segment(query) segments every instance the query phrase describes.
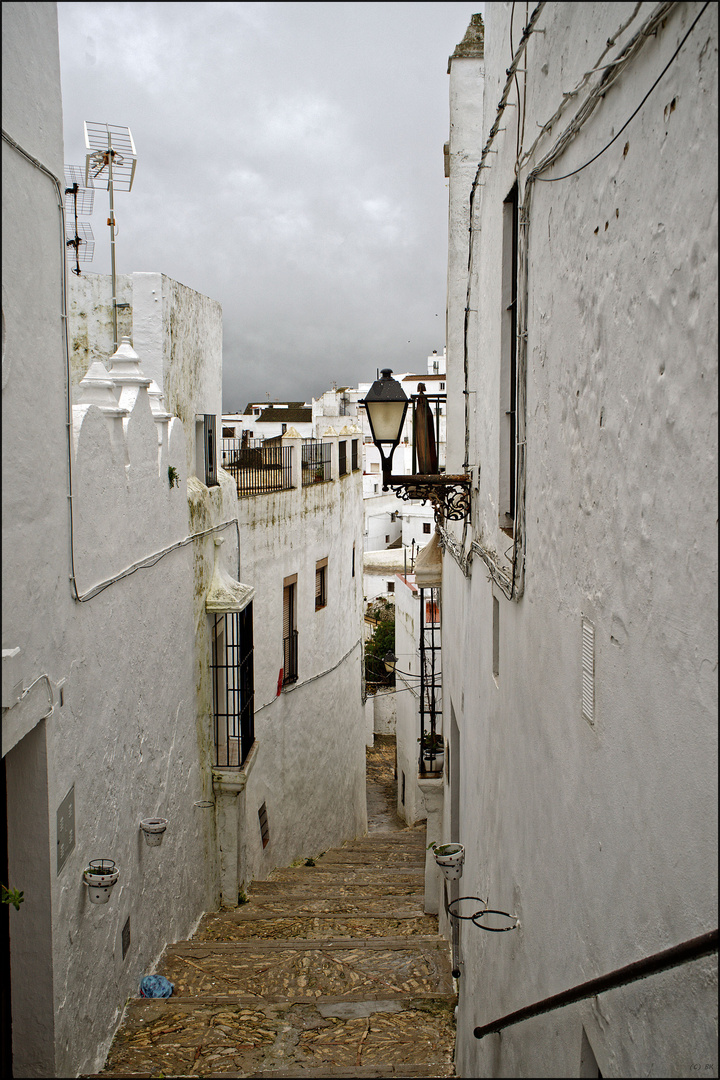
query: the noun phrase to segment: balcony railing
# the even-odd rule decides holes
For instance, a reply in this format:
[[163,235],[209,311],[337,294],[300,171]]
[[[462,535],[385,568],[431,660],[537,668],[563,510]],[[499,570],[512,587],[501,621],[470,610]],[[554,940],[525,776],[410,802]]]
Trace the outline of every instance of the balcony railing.
[[331,444],[317,441],[306,441],[302,447],[302,486],[305,487],[317,483],[322,483],[331,479]]
[[256,441],[248,445],[242,445],[240,439],[222,439],[222,467],[233,475],[236,482],[238,497],[246,497],[276,491],[287,490],[292,487],[291,448],[277,443],[272,444]]

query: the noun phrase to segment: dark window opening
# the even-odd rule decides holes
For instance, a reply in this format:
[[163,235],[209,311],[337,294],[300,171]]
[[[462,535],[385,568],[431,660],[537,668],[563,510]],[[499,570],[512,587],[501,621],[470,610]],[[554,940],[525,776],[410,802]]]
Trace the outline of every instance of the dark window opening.
[[423,523],[423,533],[428,535],[431,531],[431,524],[429,523]]
[[359,439],[353,439],[351,445],[351,465],[352,471],[357,471],[359,468],[359,450],[358,452],[359,443]]
[[211,616],[211,642],[212,646],[211,671],[213,690],[214,737],[215,741],[215,764],[220,767],[238,767],[243,764],[254,741],[254,680],[252,603],[242,611],[221,613]]
[[296,616],[296,601],[297,575],[290,579],[285,580],[283,592],[283,642],[284,648],[283,671],[283,686],[287,686],[296,682],[298,677],[298,640]]
[[266,804],[264,801],[259,809],[258,814],[263,849],[269,844],[269,828]]
[[500,526],[508,535],[513,536],[516,501],[516,450],[517,432],[516,409],[517,353],[518,201],[518,189],[516,183],[503,204],[502,298],[501,412],[500,421],[501,438],[500,459]]
[[328,559],[320,560],[316,565],[315,596],[315,609],[316,611],[327,606],[327,567]]
[[339,475],[342,476],[347,474],[347,441],[343,441],[339,443]]

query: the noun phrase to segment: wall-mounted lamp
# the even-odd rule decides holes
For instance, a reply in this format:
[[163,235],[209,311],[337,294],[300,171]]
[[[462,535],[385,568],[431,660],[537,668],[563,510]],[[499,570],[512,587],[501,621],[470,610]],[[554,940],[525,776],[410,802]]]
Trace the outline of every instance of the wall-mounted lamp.
[[465,475],[438,474],[437,455],[431,408],[424,393],[424,385],[420,382],[414,412],[414,441],[419,473],[406,475],[393,475],[391,471],[393,454],[401,438],[409,401],[398,381],[393,379],[391,369],[382,369],[380,379],[376,380],[360,404],[365,406],[373,440],[380,454],[383,474],[383,491],[393,489],[397,497],[406,500],[430,501],[433,505],[436,521],[467,519],[470,507],[470,479]]

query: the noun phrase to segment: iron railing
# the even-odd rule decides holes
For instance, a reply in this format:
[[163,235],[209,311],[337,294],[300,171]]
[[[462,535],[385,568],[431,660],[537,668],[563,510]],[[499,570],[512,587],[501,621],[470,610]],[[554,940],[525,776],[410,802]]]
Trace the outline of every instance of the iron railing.
[[298,675],[298,631],[292,631],[284,640],[283,686],[289,685],[297,681]]
[[444,744],[442,732],[442,691],[440,657],[441,653],[440,622],[440,588],[420,588],[420,739],[419,772],[421,776],[428,772],[434,772],[444,764]]
[[211,670],[213,690],[215,765],[219,767],[238,767],[243,764],[254,741],[254,684],[252,603],[242,611],[216,614],[211,617],[211,635],[212,649]]
[[321,483],[331,479],[331,444],[312,440],[304,443],[302,447],[302,486],[306,487],[316,483]]
[[242,445],[241,440],[235,439],[222,439],[222,467],[233,475],[236,482],[238,497],[245,497],[292,488],[291,447],[275,443],[271,444],[257,441],[249,445]]

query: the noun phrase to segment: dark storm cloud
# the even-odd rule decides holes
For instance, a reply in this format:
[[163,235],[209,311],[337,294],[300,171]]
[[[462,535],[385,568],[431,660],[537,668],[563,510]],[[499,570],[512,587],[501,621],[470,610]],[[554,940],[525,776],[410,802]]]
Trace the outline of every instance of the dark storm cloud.
[[[397,370],[424,367],[426,354],[444,345],[447,197],[441,149],[448,136],[447,59],[463,35],[477,3],[59,3],[66,162],[84,163],[83,119],[129,125],[137,147],[138,163],[133,192],[116,196],[118,272],[158,270],[223,303],[224,324],[224,409],[242,408],[250,398],[317,396],[331,385],[369,380],[385,362]],[[97,253],[88,271],[108,272],[107,195],[99,191],[93,221]]]

